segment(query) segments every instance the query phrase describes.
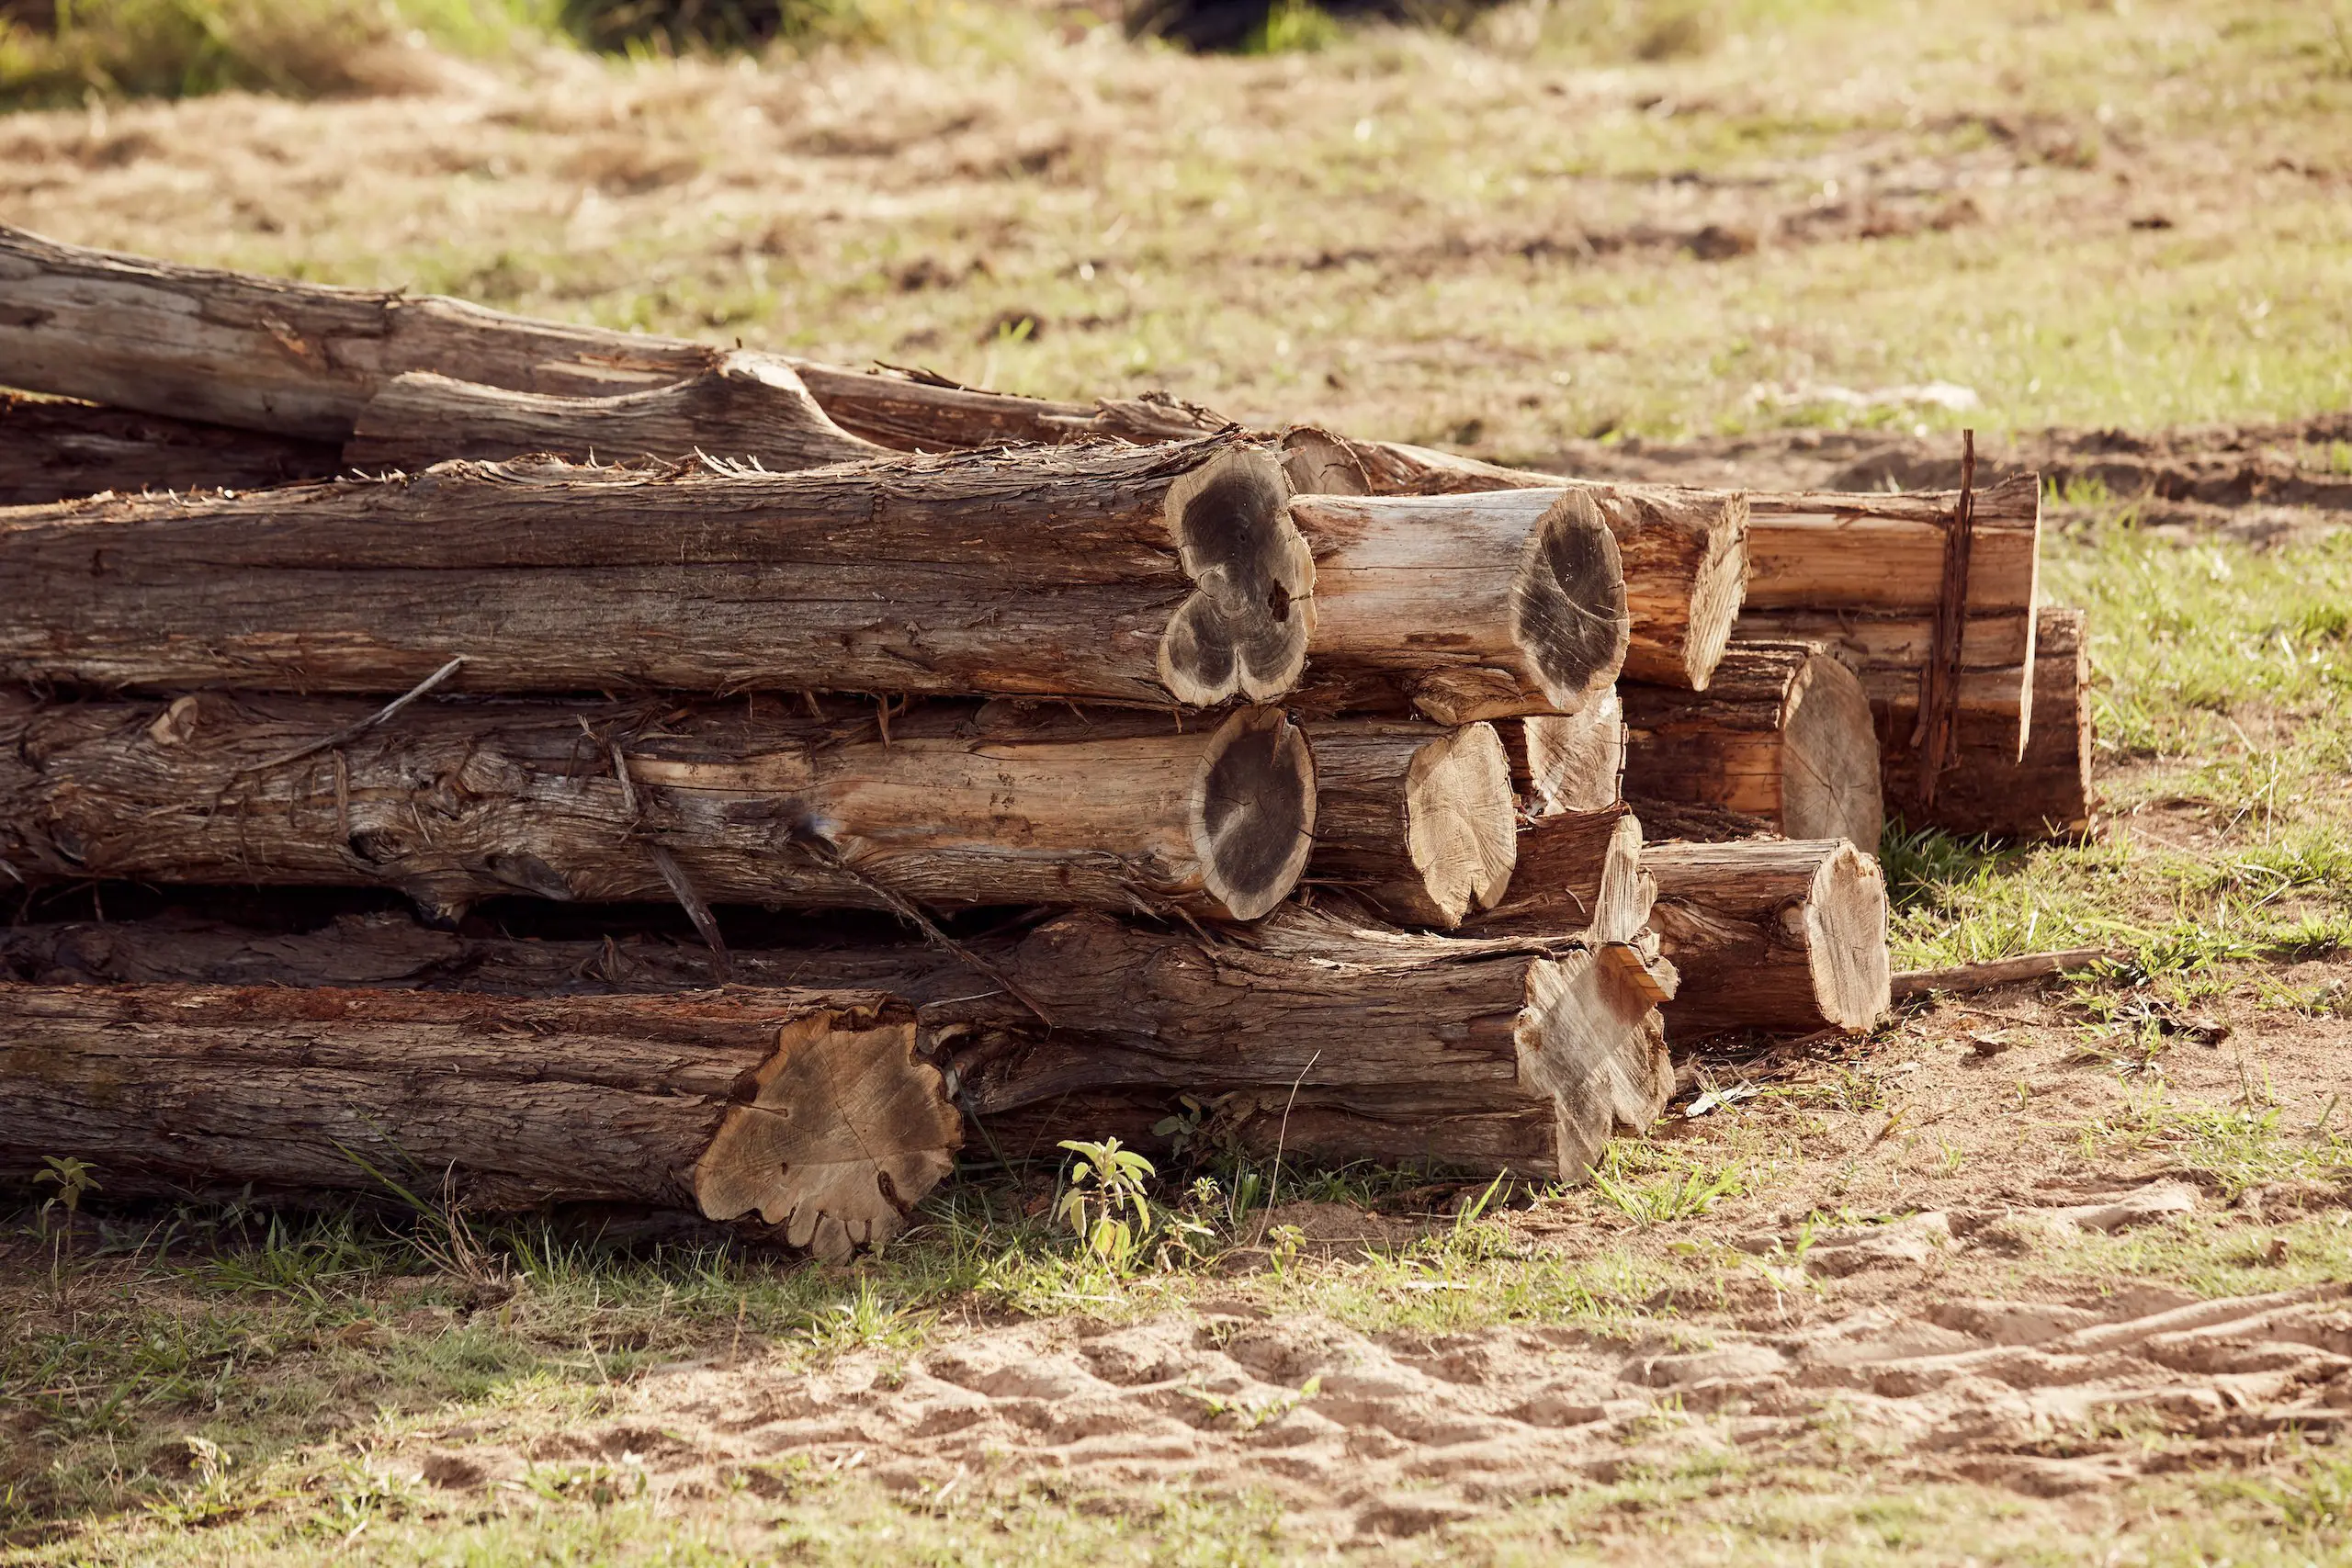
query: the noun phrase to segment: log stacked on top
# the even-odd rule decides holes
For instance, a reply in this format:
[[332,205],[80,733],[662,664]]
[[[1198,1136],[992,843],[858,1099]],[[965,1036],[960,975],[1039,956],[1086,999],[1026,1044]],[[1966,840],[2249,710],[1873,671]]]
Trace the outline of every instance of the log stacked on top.
[[[1188,1095],[1241,1147],[1576,1179],[1612,1133],[1643,1127],[1668,1092],[1666,1044],[1731,1029],[1867,1029],[1887,1006],[1885,893],[1869,852],[1899,770],[1900,647],[1742,615],[1744,584],[1796,581],[1770,528],[1829,560],[1855,536],[1838,506],[1756,508],[1743,492],[1578,482],[1301,429],[1277,442],[1162,398],[1073,405],[517,318],[451,301],[323,288],[111,256],[0,231],[0,383],[104,404],[89,421],[207,419],[272,447],[180,434],[116,493],[0,515],[0,572],[23,588],[0,613],[0,859],[28,882],[399,890],[424,917],[322,918],[312,891],[260,927],[205,920],[194,895],[134,925],[21,926],[0,948],[37,1032],[6,1067],[51,1086],[0,1119],[0,1171],[62,1131],[131,1190],[215,1181],[368,1186],[377,1156],[330,1169],[323,1147],[453,1166],[481,1201],[645,1201],[763,1219],[831,1254],[885,1238],[944,1169],[970,1118],[1000,1150],[1151,1128]],[[481,1147],[482,1116],[553,1084],[600,1171]],[[903,938],[727,950],[738,908],[885,911]],[[574,906],[594,942],[506,941],[442,930],[494,899]],[[2025,732],[2025,702],[1961,712],[1961,771],[1972,776]],[[1628,800],[1675,823],[1787,838],[1647,848]],[[682,949],[649,931],[643,900],[680,904],[710,950]],[[436,1093],[403,1100],[381,1089],[403,1050],[433,1062]],[[623,1155],[666,1073],[679,1085],[656,1145]],[[2003,792],[1944,780],[1951,808],[1989,818]],[[129,1023],[153,1063],[127,1069],[106,1032]],[[594,1060],[633,1029],[671,1054]],[[103,1086],[135,1069],[154,1092],[109,1102]],[[2055,742],[2028,764],[2059,780]]]

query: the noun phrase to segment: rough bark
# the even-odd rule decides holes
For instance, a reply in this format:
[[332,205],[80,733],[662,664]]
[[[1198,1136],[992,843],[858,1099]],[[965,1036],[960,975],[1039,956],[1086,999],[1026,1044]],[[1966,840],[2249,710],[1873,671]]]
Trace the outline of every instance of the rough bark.
[[[1591,497],[1619,544],[1626,581],[1633,635],[1624,667],[1628,679],[1704,690],[1741,611],[1747,558],[1748,506],[1743,493],[1669,486],[1605,484],[1498,466],[1405,444],[1346,440],[1342,443],[1356,458],[1367,493],[1379,496],[1435,496],[1571,487]],[[1327,456],[1317,467],[1340,489],[1353,481],[1351,470]]]
[[1448,725],[1541,711],[1576,713],[1614,682],[1627,648],[1626,587],[1615,542],[1587,499],[1573,491],[1429,499],[1298,496],[1291,503],[1291,517],[1316,556],[1316,627],[1309,643],[1310,672],[1298,705],[1332,712],[1405,707]]
[[1621,799],[1626,751],[1626,733],[1621,693],[1613,686],[1575,716],[1532,716],[1499,726],[1511,757],[1514,784],[1521,795],[1521,808],[1533,816],[1600,810]]
[[1313,563],[1285,513],[1286,485],[1271,452],[1233,439],[1148,447],[905,459],[778,475],[457,464],[405,478],[191,500],[136,499],[17,511],[0,521],[0,677],[111,686],[268,685],[314,691],[400,693],[461,655],[452,690],[542,693],[653,687],[1043,694],[1159,705],[1280,696],[1302,670],[1313,618]]
[[1519,832],[1516,866],[1510,896],[1470,923],[1473,934],[1491,936],[1509,933],[1566,932],[1621,942],[1636,941],[1648,919],[1648,897],[1642,880],[1642,825],[1623,805],[1610,805],[1595,811],[1563,813],[1532,821]]
[[[1736,634],[1742,640],[1815,640],[1838,653],[1860,677],[1881,718],[1889,761],[1909,750],[1932,642],[1945,534],[1957,506],[1959,491],[1896,493],[1761,492],[1751,496],[1750,577]],[[2005,731],[2014,761],[2032,727],[2041,492],[2040,475],[2023,473],[1973,492],[1974,521],[1956,708],[1964,731],[1996,741]]]
[[1306,874],[1317,885],[1345,888],[1366,899],[1391,920],[1452,929],[1469,912],[1496,903],[1510,882],[1515,855],[1515,814],[1507,756],[1493,726],[1478,723],[1450,729],[1429,725],[1341,720],[1306,726],[1314,750],[1315,846]]
[[346,700],[209,693],[165,701],[51,704],[0,691],[0,855],[20,877],[113,878],[159,883],[391,886],[443,915],[515,891],[586,903],[665,898],[666,879],[652,852],[666,851],[705,900],[815,908],[1035,903],[1173,909],[1226,920],[1258,919],[1290,891],[1306,863],[1315,822],[1315,779],[1306,742],[1276,709],[1251,709],[1181,728],[1171,718],[1104,715],[1102,721],[1001,712],[1011,705],[930,705],[884,725],[871,705],[819,719],[772,698],[676,708],[644,704],[425,699],[324,750],[314,743],[363,725],[372,705]]
[[342,450],[344,466],[367,471],[423,468],[450,459],[498,459],[545,453],[574,460],[683,459],[699,455],[778,472],[886,457],[888,449],[852,435],[825,415],[785,361],[741,349],[718,355],[712,367],[688,379],[613,396],[563,396],[492,387],[428,371],[409,372],[392,379],[360,410],[354,434]]
[[796,359],[791,362],[809,391],[831,418],[860,437],[896,450],[934,453],[1014,444],[1058,444],[1109,436],[1140,444],[1189,439],[1227,429],[1232,422],[1162,394],[1097,400],[1091,404],[1059,402],[968,388],[936,376],[887,367],[861,370]]
[[834,1258],[887,1237],[950,1167],[962,1132],[937,1070],[913,1056],[917,1028],[904,1005],[876,995],[763,990],[671,997],[520,999],[380,990],[142,985],[94,987],[0,987],[11,1029],[0,1050],[0,1168],[23,1172],[51,1155],[85,1159],[109,1197],[249,1183],[266,1189],[437,1191],[446,1177],[469,1206],[507,1210],[561,1201],[616,1201],[694,1210],[719,1221],[756,1213],[792,1243]]
[[[2038,612],[2033,649],[2033,720],[2022,758],[2012,756],[2007,721],[1996,715],[1962,710],[1957,726],[1957,761],[1940,779],[1929,817],[1933,824],[1956,833],[2030,840],[2076,838],[2089,831],[2093,728],[2087,693],[2089,674],[2083,611],[2051,606]],[[1912,712],[1893,707],[1878,720],[1888,798],[1900,802],[1915,798],[1917,752],[1908,745]]]
[[1628,730],[1624,789],[1628,799],[1713,807],[1764,819],[1787,837],[1845,838],[1874,850],[1883,826],[1881,767],[1871,710],[1859,682],[1838,660],[1806,644],[1735,644],[1705,694],[1628,683],[1623,690]]
[[1713,844],[1652,843],[1643,850],[1643,868],[1655,882],[1658,897],[1650,918],[1683,982],[1665,1014],[1670,1037],[1678,1041],[1738,1029],[1798,1033],[1866,1031],[1885,1015],[1890,1000],[1887,897],[1876,859],[1842,840]]
[[[1647,965],[1633,943],[1588,939],[1469,941],[1363,927],[1288,905],[1261,924],[1217,936],[1144,927],[1093,914],[1066,916],[1023,936],[977,940],[970,949],[1057,1018],[1052,1032],[957,955],[917,945],[733,953],[740,984],[885,989],[917,1001],[926,1050],[944,1058],[951,1089],[1008,1155],[1051,1154],[1056,1138],[1113,1131],[1143,1137],[1187,1095],[1206,1112],[1204,1134],[1296,1160],[1414,1162],[1552,1180],[1580,1176],[1611,1133],[1643,1128],[1661,1109],[1671,1080],[1653,998],[1671,971]],[[0,929],[0,959],[13,972],[60,979],[224,978],[246,985],[314,985],[328,976],[379,986],[525,993],[686,990],[707,985],[701,953],[659,942],[526,942],[462,937],[383,916],[350,919],[311,934],[260,933],[177,921]]]
[[332,477],[341,466],[334,445],[275,436],[163,416],[0,392],[0,506],[36,505],[106,492],[258,488]]

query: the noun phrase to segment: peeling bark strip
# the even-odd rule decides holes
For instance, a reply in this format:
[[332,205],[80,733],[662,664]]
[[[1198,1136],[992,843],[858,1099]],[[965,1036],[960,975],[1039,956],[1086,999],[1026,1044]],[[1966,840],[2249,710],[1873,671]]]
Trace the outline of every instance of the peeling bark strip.
[[[1899,739],[1884,749],[1888,761],[1909,751],[1934,649],[1947,536],[1960,491],[1905,493],[1760,492],[1751,496],[1750,577],[1736,634],[1742,641],[1814,641],[1838,654],[1860,677],[1881,720],[1882,737],[1894,738],[1889,716],[1904,715]],[[2032,724],[2041,476],[2012,476],[1972,495],[1973,532],[1952,695],[1958,725],[1984,738],[2006,723],[2012,762],[2020,755]]]
[[1890,1007],[1889,908],[1883,880],[1874,857],[1841,840],[1645,845],[1642,864],[1657,885],[1657,899],[1651,918],[1684,983],[1665,1016],[1675,1041],[1740,1029],[1811,1034],[1829,1028],[1857,1033],[1874,1026]]
[[[958,1094],[1013,1156],[1049,1150],[1073,1128],[1151,1140],[1150,1127],[1189,1094],[1245,1146],[1298,1160],[1417,1162],[1543,1179],[1577,1178],[1613,1132],[1640,1130],[1661,1110],[1670,1082],[1653,995],[1672,972],[1601,934],[1475,942],[1363,927],[1286,905],[1262,923],[1218,937],[1133,925],[1100,914],[1071,914],[1020,937],[986,939],[974,946],[1064,1023],[1050,1033],[955,957],[918,944],[732,953],[740,984],[888,991],[918,1003],[926,1055],[944,1056]],[[459,937],[394,916],[352,917],[319,932],[280,935],[175,919],[127,924],[0,928],[0,971],[64,981],[214,978],[249,985],[354,984],[509,994],[698,990],[707,985],[703,953],[662,942],[524,942]]]
[[780,472],[886,457],[888,449],[849,434],[825,415],[785,361],[740,350],[715,354],[712,367],[686,379],[648,389],[602,397],[563,396],[492,387],[427,371],[412,371],[394,378],[360,409],[354,435],[343,447],[343,465],[364,471],[421,468],[451,459],[498,459],[545,453],[573,460],[682,459],[699,454]]
[[1577,712],[1615,681],[1628,645],[1626,587],[1615,542],[1585,496],[1555,490],[1430,499],[1377,499],[1301,495],[1291,502],[1291,517],[1316,556],[1316,628],[1309,644],[1310,676],[1299,704],[1329,711],[1405,707],[1448,725],[1535,712]]
[[1601,810],[1620,800],[1626,757],[1626,732],[1621,692],[1614,686],[1575,716],[1531,716],[1499,727],[1512,760],[1513,781],[1521,796],[1521,808],[1534,816]]
[[23,510],[0,520],[0,678],[150,688],[219,682],[342,692],[402,692],[457,653],[468,661],[450,689],[516,693],[672,688],[1037,694],[1162,705],[1279,697],[1298,677],[1314,619],[1312,559],[1285,513],[1286,486],[1273,456],[1226,437],[1184,445],[908,458],[776,476],[612,470],[547,465],[450,465],[416,477],[191,500],[141,499]]
[[0,392],[0,506],[36,505],[103,492],[263,487],[330,477],[340,468],[336,449],[330,444],[265,435],[184,420]]
[[1514,864],[1516,823],[1507,754],[1493,727],[1483,723],[1453,728],[1365,720],[1313,723],[1306,727],[1315,755],[1316,843],[1306,872],[1312,881],[1358,893],[1392,920],[1453,928],[1471,910],[1490,906],[1505,893]]
[[773,698],[674,709],[640,704],[430,699],[327,751],[277,764],[307,739],[344,729],[370,705],[348,700],[210,693],[148,703],[50,704],[0,691],[0,855],[26,877],[112,877],[161,883],[391,886],[446,916],[500,894],[600,903],[669,897],[655,850],[669,852],[704,899],[817,908],[882,907],[872,883],[917,904],[1078,904],[1122,909],[1155,906],[1227,920],[1257,919],[1292,890],[1306,861],[1315,822],[1315,780],[1306,740],[1276,709],[1250,709],[1180,732],[1167,717],[1036,720],[967,704],[925,705],[893,720],[887,740],[870,706],[832,721],[808,717]]
[[[1500,467],[1430,449],[1396,443],[1341,441],[1357,462],[1369,493],[1377,496],[1440,496],[1567,487],[1590,497],[1617,542],[1623,561],[1632,630],[1624,669],[1627,679],[1704,690],[1741,609],[1747,558],[1748,508],[1743,493],[1678,487],[1604,484]],[[1320,474],[1343,488],[1355,482],[1354,474],[1329,452],[1323,432],[1297,432],[1287,444],[1299,471]]]
[[[2093,732],[2087,693],[2089,675],[2084,612],[2053,606],[2038,612],[2033,660],[2034,720],[2022,759],[2012,758],[2007,722],[1962,709],[1956,726],[1957,761],[1941,778],[1929,820],[1953,832],[2029,840],[2078,837],[2090,829]],[[1910,713],[1896,707],[1879,720],[1888,793],[1896,800],[1911,799],[1916,754],[1898,743],[1909,731]]]
[[1638,807],[1645,801],[1717,807],[1762,819],[1789,838],[1845,838],[1874,850],[1883,823],[1881,769],[1871,710],[1860,684],[1839,660],[1805,644],[1734,644],[1707,694],[1629,684],[1623,689],[1628,729],[1624,793]]
[[791,1243],[833,1258],[887,1238],[951,1166],[961,1128],[936,1070],[913,1057],[915,1026],[905,1005],[878,995],[769,990],[694,996],[533,999],[365,989],[299,989],[168,985],[90,987],[0,985],[10,1030],[0,1048],[0,1168],[22,1172],[54,1154],[89,1160],[107,1194],[174,1193],[200,1186],[435,1191],[448,1172],[469,1206],[515,1210],[550,1201],[613,1201],[695,1210],[721,1221],[756,1213]]

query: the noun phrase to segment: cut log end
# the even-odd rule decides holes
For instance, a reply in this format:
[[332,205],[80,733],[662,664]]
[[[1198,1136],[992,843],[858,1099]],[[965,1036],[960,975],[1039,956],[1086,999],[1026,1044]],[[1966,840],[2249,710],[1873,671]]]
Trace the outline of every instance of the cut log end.
[[1845,839],[1871,852],[1877,848],[1884,821],[1879,748],[1869,695],[1857,676],[1839,659],[1822,653],[1808,660],[1789,685],[1782,715],[1781,832],[1791,839]]
[[1549,1093],[1555,1107],[1555,1172],[1562,1180],[1588,1177],[1611,1136],[1643,1133],[1665,1108],[1673,1077],[1658,1011],[1643,987],[1630,982],[1620,964],[1597,953],[1578,951],[1536,964],[1529,976],[1528,1002],[1516,1029],[1521,1083]]
[[1515,817],[1508,755],[1493,726],[1482,723],[1453,729],[1423,746],[1408,764],[1406,783],[1408,853],[1421,880],[1435,923],[1453,927],[1472,909],[1491,908],[1508,888],[1516,859]]
[[1744,602],[1748,566],[1746,528],[1722,528],[1710,535],[1704,554],[1695,572],[1689,601],[1689,619],[1683,651],[1683,671],[1690,690],[1706,691],[1728,645]]
[[1167,524],[1195,591],[1172,615],[1159,653],[1162,684],[1181,702],[1207,706],[1238,696],[1262,702],[1289,693],[1304,669],[1314,616],[1314,566],[1310,551],[1288,515],[1289,483],[1273,454],[1252,446],[1232,446],[1169,487],[1165,505]]
[[1619,545],[1589,494],[1578,489],[1564,491],[1530,536],[1510,595],[1512,630],[1544,694],[1560,713],[1577,714],[1616,680],[1626,657],[1631,630]]
[[1191,832],[1206,888],[1230,919],[1253,921],[1271,910],[1297,885],[1312,848],[1316,811],[1315,770],[1306,737],[1278,709],[1251,709],[1231,716],[1213,739],[1194,783],[1190,811]]
[[1365,466],[1351,443],[1314,426],[1296,426],[1283,436],[1283,466],[1295,495],[1324,494],[1359,496],[1374,493]]
[[1599,811],[1619,801],[1624,771],[1626,740],[1623,702],[1614,685],[1574,716],[1532,716],[1518,721],[1513,772],[1525,795],[1525,809],[1535,816]]
[[886,1241],[902,1226],[906,1214],[949,1171],[961,1139],[961,1120],[947,1100],[942,1075],[914,1056],[915,1026],[911,1023],[862,1029],[836,1013],[819,1013],[782,1030],[776,1054],[756,1070],[749,1101],[730,1107],[694,1173],[695,1197],[705,1217],[724,1222],[752,1213],[782,1229],[786,1241],[832,1261]]
[[1807,953],[1819,1010],[1827,1024],[1854,1033],[1874,1027],[1891,1005],[1891,976],[1888,942],[1889,905],[1883,877],[1876,859],[1848,843],[1824,860],[1803,908]]

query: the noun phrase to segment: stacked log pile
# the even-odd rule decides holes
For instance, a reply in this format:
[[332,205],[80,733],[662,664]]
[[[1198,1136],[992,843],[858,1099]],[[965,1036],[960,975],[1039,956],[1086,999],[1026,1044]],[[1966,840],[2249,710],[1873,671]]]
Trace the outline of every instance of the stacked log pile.
[[[1163,397],[1076,405],[499,314],[457,301],[325,288],[92,252],[0,230],[0,428],[35,432],[1,474],[0,572],[0,870],[28,892],[0,948],[0,996],[24,1024],[0,1058],[0,1178],[61,1152],[100,1165],[110,1192],[455,1181],[476,1204],[649,1203],[762,1226],[831,1256],[887,1239],[970,1142],[1018,1156],[1109,1131],[1147,1143],[1179,1102],[1205,1107],[1223,1148],[1570,1179],[1664,1107],[1676,1048],[1724,1031],[1865,1031],[1888,1007],[1887,901],[1873,856],[1883,814],[1932,791],[1955,827],[2080,829],[2080,624],[2033,602],[2031,496],[1801,498],[1577,481],[1303,429],[1261,435]],[[1943,513],[1974,506],[1975,556],[1954,612]],[[1940,766],[1920,766],[1921,671],[1941,682]],[[560,1108],[561,1148],[515,1133],[545,1094]],[[700,944],[667,936],[673,904]]]

